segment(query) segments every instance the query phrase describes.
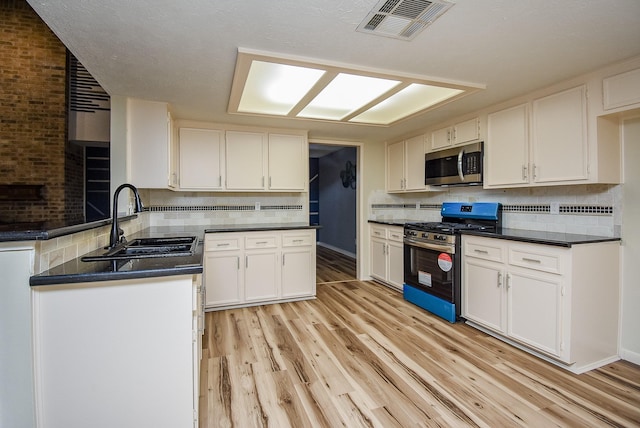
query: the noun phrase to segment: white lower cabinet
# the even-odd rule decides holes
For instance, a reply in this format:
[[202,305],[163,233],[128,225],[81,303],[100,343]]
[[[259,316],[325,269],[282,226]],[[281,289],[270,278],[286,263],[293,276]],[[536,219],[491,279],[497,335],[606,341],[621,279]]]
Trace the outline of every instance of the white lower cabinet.
[[315,297],[315,271],[316,267],[315,230],[311,229],[258,232],[230,232],[208,233],[205,238],[204,276],[207,294],[206,305],[207,309],[217,309],[310,298]]
[[198,427],[199,372],[201,341],[199,294],[199,275],[174,276],[32,287],[33,334],[36,410],[37,426],[42,427]]
[[463,236],[462,307],[462,315],[470,324],[577,373],[583,372],[618,359],[617,338],[618,331],[619,267],[619,242],[608,242],[560,247],[473,236]]
[[403,227],[399,226],[389,226],[378,224],[372,224],[370,227],[370,255],[371,259],[370,268],[370,276],[387,284],[397,289],[401,290],[404,282],[404,269],[403,261],[404,257],[403,242]]

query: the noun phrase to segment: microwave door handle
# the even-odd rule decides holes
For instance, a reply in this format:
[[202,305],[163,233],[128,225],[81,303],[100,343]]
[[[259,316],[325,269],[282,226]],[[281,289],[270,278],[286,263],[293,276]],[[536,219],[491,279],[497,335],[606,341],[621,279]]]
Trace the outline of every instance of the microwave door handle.
[[461,181],[464,181],[465,179],[462,166],[463,166],[463,157],[465,153],[465,149],[461,149],[458,155],[457,164],[458,174]]

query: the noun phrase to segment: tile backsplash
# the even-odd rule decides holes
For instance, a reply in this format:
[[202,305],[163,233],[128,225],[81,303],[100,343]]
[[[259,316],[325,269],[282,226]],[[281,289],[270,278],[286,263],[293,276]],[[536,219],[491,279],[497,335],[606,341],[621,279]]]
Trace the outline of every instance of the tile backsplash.
[[582,185],[580,186],[560,186],[512,189],[489,190],[473,187],[452,187],[440,192],[409,194],[389,194],[383,191],[374,192],[369,199],[370,220],[391,220],[440,221],[440,209],[442,202],[473,202],[482,201],[499,202],[503,204],[503,227],[508,228],[595,235],[600,236],[620,236],[622,207],[621,185]]
[[142,195],[145,205],[150,213],[149,221],[151,226],[158,226],[209,225],[214,226],[275,223],[305,223],[309,221],[309,212],[306,194],[302,193],[234,193],[178,192],[159,190],[147,190]]

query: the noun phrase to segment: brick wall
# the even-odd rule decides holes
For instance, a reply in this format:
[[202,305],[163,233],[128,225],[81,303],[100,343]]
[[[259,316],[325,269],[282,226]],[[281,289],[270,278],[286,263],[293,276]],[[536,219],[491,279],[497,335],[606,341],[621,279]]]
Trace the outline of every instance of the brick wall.
[[[67,207],[65,188],[66,177],[74,177],[68,172],[69,166],[79,154],[76,149],[67,147],[67,123],[66,48],[24,0],[0,0],[0,184],[45,184],[44,201],[0,201],[0,222],[27,221],[49,221],[55,223],[65,223],[83,216],[82,204],[74,203]],[[67,163],[67,153],[73,154]],[[72,187],[77,188],[77,180]]]

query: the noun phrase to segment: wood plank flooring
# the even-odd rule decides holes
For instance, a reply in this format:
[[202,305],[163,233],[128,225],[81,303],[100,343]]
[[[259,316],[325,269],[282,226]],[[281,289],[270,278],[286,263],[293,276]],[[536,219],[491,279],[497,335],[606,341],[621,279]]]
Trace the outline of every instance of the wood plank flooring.
[[[640,367],[626,362],[617,362],[581,375],[574,375],[516,349],[462,323],[450,324],[403,300],[400,293],[375,283],[354,280],[326,281],[339,273],[318,275],[325,279],[317,288],[317,299],[305,301],[207,313],[202,362],[200,407],[200,427],[507,427],[516,426],[539,427],[627,427],[640,426]],[[328,271],[339,271],[334,260]]]
[[317,253],[316,282],[321,283],[353,280],[357,278],[356,269],[356,263],[355,259],[346,256],[338,252],[322,246],[317,246],[316,253]]

